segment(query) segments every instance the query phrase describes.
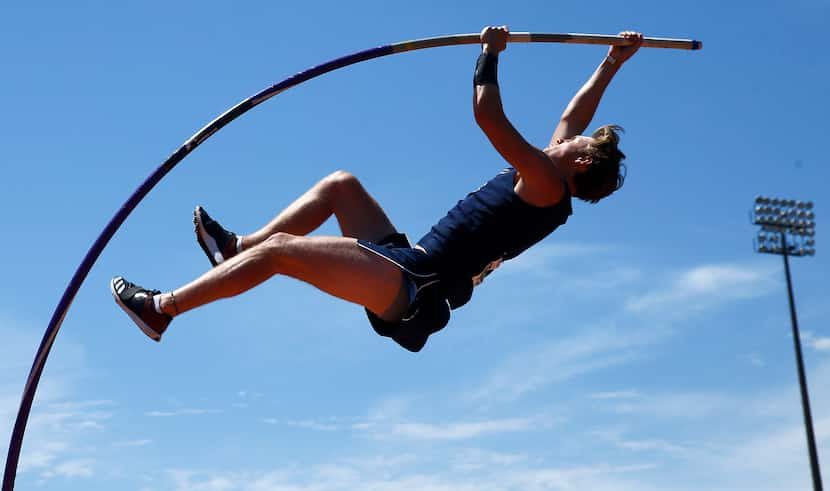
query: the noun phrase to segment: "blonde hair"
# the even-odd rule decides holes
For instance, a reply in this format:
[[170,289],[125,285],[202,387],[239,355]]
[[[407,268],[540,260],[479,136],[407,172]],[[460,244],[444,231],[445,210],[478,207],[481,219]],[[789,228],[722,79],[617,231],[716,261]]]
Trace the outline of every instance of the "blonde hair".
[[618,148],[619,140],[619,133],[624,131],[622,127],[617,125],[606,125],[597,129],[592,135],[594,142],[589,147],[587,153],[592,159],[592,163],[585,172],[579,173],[574,176],[574,182],[576,189],[573,190],[575,196],[591,203],[595,203],[613,193],[622,186],[625,178],[625,165],[620,162],[626,157]]

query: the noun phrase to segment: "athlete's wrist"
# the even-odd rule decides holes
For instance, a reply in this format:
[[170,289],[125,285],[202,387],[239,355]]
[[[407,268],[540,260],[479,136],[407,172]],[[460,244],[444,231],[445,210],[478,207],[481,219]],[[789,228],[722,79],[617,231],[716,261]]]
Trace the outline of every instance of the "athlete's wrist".
[[600,68],[604,70],[614,72],[614,73],[620,69],[624,61],[619,58],[613,56],[609,54],[605,56],[600,64]]
[[498,55],[484,51],[477,58],[474,74],[474,86],[487,85],[498,85],[497,77]]
[[499,56],[497,55],[503,50],[500,50],[495,47],[491,44],[487,43],[483,43],[482,46],[482,53],[491,54],[495,56]]

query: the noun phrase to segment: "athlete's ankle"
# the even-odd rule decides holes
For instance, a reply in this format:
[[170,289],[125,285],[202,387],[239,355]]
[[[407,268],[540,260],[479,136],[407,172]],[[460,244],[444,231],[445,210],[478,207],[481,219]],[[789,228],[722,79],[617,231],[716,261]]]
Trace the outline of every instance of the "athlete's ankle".
[[161,293],[154,296],[154,304],[157,312],[163,314],[170,316],[171,318],[180,314],[173,292],[166,293]]

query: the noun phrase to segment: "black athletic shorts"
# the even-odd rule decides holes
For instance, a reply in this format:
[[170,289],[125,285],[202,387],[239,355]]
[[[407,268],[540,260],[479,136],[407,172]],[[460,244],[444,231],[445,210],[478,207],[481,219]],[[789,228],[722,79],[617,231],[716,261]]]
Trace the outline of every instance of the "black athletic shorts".
[[399,322],[389,322],[382,319],[367,309],[366,311],[371,325],[379,335],[391,338],[407,350],[414,352],[420,351],[431,334],[445,328],[450,318],[450,305],[442,288],[439,275],[434,268],[433,262],[427,254],[418,249],[412,248],[405,235],[396,233],[376,243],[358,240],[359,246],[391,262],[401,269],[409,294],[409,309]]

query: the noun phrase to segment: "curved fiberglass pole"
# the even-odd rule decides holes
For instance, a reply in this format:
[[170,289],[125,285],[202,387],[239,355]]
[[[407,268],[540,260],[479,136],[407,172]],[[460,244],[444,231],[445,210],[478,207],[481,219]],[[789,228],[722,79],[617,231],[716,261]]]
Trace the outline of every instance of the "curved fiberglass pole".
[[[2,491],[13,491],[25,428],[39,381],[47,358],[63,320],[85,278],[109,241],[121,225],[138,204],[160,180],[192,151],[217,131],[238,117],[262,102],[290,88],[331,71],[364,61],[402,52],[445,46],[480,43],[479,34],[460,34],[407,41],[369,49],[336,59],[300,72],[242,101],[208,124],[189,139],[152,173],[133,193],[111,219],[89,250],[70,281],[53,314],[36,355],[25,387],[12,435],[4,473]],[[631,42],[621,37],[603,35],[535,33],[519,32],[510,34],[509,42],[545,42],[614,45],[625,45]],[[686,49],[694,50],[701,49],[702,43],[698,41],[679,39],[645,38],[643,47]]]

